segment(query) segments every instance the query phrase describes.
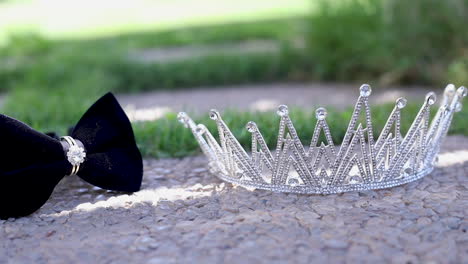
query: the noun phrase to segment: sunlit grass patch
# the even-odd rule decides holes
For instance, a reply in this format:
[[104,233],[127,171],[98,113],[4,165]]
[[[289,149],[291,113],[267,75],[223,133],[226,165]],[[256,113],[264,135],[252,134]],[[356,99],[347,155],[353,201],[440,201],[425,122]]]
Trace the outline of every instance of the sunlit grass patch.
[[171,30],[199,25],[209,25],[290,17],[305,15],[308,13],[310,4],[309,0],[264,0],[250,1],[246,0],[228,1],[206,0],[180,0],[162,1],[140,0],[131,1],[121,0],[102,0],[98,1],[90,0],[78,1],[64,0],[29,1],[7,1],[0,4],[0,40],[6,38],[9,34],[17,32],[29,32],[38,33],[49,39],[77,39],[101,37],[106,37],[134,32]]

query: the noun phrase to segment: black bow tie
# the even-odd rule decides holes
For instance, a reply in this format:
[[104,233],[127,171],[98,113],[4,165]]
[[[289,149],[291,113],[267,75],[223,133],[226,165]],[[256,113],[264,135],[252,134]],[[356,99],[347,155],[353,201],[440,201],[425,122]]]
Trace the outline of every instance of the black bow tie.
[[[49,198],[54,188],[63,177],[71,173],[73,166],[69,161],[60,140],[34,130],[22,122],[0,114],[0,218],[17,217],[28,215],[40,208]],[[134,192],[140,189],[143,171],[142,158],[136,145],[132,127],[126,115],[113,95],[109,93],[98,100],[83,116],[74,128],[70,136],[83,144],[86,154],[84,162],[80,164],[78,173],[79,177],[92,184],[105,189],[128,192]]]

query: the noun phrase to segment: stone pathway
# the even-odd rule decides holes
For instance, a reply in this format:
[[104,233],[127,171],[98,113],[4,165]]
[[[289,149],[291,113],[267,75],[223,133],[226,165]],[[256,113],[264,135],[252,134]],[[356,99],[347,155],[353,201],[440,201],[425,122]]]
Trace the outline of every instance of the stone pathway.
[[[207,114],[210,109],[215,108],[221,111],[229,108],[242,110],[265,111],[275,110],[281,103],[292,107],[315,108],[322,106],[333,107],[341,109],[354,105],[359,94],[359,84],[354,85],[346,84],[296,83],[285,83],[283,84],[248,85],[209,88],[187,89],[172,91],[159,91],[142,93],[130,95],[118,95],[119,100],[132,120],[151,120],[163,117],[165,113],[183,111],[200,114]],[[410,102],[421,103],[425,95],[432,89],[425,87],[374,87],[371,99],[371,104],[393,103],[399,97],[406,97]],[[443,92],[443,87],[434,91],[439,94]]]
[[146,160],[143,188],[140,192],[129,194],[108,192],[91,186],[74,177],[65,178],[57,187],[51,198],[43,208],[29,217],[0,221],[0,263],[264,263],[464,263],[468,258],[468,137],[450,136],[444,145],[438,168],[431,174],[419,181],[391,189],[334,195],[302,195],[273,193],[265,191],[251,191],[224,183],[206,171],[205,157],[192,157],[181,159]]
[[277,41],[257,39],[259,40],[253,40],[234,43],[210,44],[190,46],[170,47],[147,49],[141,49],[133,51],[129,54],[130,59],[143,63],[162,63],[186,60],[191,60],[216,54],[229,55],[235,55],[262,54],[266,53],[277,54],[280,49],[280,45]]

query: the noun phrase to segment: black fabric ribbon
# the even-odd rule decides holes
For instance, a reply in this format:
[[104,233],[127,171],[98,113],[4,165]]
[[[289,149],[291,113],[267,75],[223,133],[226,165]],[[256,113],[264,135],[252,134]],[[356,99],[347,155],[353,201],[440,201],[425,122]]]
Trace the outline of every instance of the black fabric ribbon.
[[[62,145],[58,139],[34,130],[25,124],[13,118],[0,114],[0,219],[25,216],[34,212],[38,209],[47,201],[58,182],[66,175],[70,174],[72,166],[68,161]],[[134,192],[140,190],[143,172],[142,158],[136,144],[130,121],[114,96],[110,92],[99,99],[83,116],[74,128],[70,136],[81,141],[85,147],[86,153],[85,161],[81,164],[78,176],[89,183],[104,189],[127,192]]]

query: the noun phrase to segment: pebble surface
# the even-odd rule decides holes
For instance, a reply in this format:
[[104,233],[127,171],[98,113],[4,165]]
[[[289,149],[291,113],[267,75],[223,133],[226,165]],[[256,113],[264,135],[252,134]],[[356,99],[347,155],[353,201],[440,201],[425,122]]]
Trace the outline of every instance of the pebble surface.
[[39,211],[30,216],[18,219],[0,220],[0,263],[193,263],[459,263],[468,262],[468,137],[450,136],[444,144],[438,167],[429,175],[419,181],[390,189],[333,195],[303,195],[276,193],[258,190],[252,191],[223,182],[207,171],[205,158],[200,156],[180,159],[145,160],[145,173],[142,191],[132,194],[110,192],[92,186],[75,177],[67,177],[58,185],[51,198]]

